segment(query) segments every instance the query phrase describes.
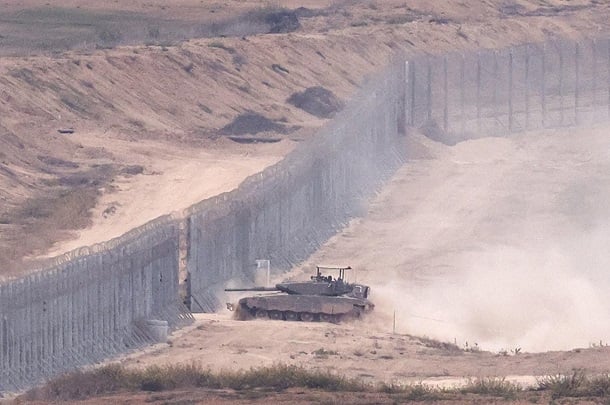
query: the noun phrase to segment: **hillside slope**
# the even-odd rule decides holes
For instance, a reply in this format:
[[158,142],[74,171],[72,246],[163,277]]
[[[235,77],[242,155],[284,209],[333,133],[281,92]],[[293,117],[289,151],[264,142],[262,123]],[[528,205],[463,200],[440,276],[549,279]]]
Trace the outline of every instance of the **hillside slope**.
[[[103,241],[169,211],[180,210],[201,199],[236,186],[240,180],[272,163],[329,119],[309,114],[286,101],[293,94],[315,86],[323,87],[345,103],[366,76],[383,67],[395,51],[440,51],[459,48],[492,47],[542,40],[546,35],[572,37],[601,34],[607,27],[608,6],[594,1],[546,2],[466,1],[451,5],[428,1],[278,2],[294,9],[301,27],[287,29],[293,32],[250,36],[239,34],[271,28],[255,24],[260,18],[276,12],[274,8],[257,9],[258,2],[225,2],[223,6],[185,1],[166,6],[164,2],[133,2],[128,6],[85,0],[65,2],[66,9],[50,8],[43,2],[32,0],[5,8],[0,21],[1,41],[12,46],[13,56],[0,59],[0,221],[0,272],[7,274],[21,268],[23,257],[53,254],[81,245]],[[126,32],[136,18],[149,24],[162,16],[186,37],[206,34],[208,38],[164,41],[163,32],[149,45],[120,45],[134,41],[123,34],[110,46],[99,31],[96,46],[77,44],[59,52],[39,46],[18,48],[14,29],[23,21],[39,25],[40,35],[52,40],[53,27],[65,28],[57,38],[71,38],[77,18],[89,18],[80,26],[95,27],[96,16],[102,22],[124,12],[133,19],[111,21],[114,30]],[[202,165],[238,167],[246,155],[253,160],[226,182],[223,175],[206,176],[207,187],[169,205],[157,197],[147,196],[142,184],[175,182],[167,167],[178,167],[182,149],[186,160],[214,157]],[[159,201],[127,224],[108,221],[114,214],[140,212],[138,202],[145,198]],[[280,144],[238,144],[224,136],[246,132]],[[184,27],[223,21],[221,37],[209,38],[214,32],[190,30]],[[77,8],[81,14],[69,14],[64,21],[60,11]],[[183,183],[196,175],[197,171],[177,175]],[[88,229],[86,238],[78,230]]]

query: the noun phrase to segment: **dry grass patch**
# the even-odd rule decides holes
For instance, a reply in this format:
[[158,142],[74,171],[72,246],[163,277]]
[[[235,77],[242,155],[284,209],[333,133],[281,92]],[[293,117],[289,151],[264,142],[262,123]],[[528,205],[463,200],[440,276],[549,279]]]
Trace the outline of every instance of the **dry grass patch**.
[[576,370],[569,374],[561,374],[545,376],[538,379],[538,390],[550,392],[553,399],[564,398],[568,397],[575,398],[591,397],[600,398],[610,398],[610,374],[606,374],[595,376],[587,376],[583,370]]
[[182,365],[151,366],[144,369],[131,369],[115,364],[87,371],[77,371],[63,375],[49,382],[44,386],[30,390],[18,399],[25,401],[68,401],[128,392],[155,392],[179,390],[185,391],[198,389],[225,390],[229,389],[242,393],[256,392],[262,390],[280,392],[295,388],[329,392],[357,392],[361,395],[389,395],[393,402],[475,400],[485,402],[496,402],[498,397],[504,400],[524,400],[537,402],[560,399],[588,398],[596,400],[610,399],[610,375],[586,376],[581,370],[570,374],[542,377],[535,388],[525,390],[517,384],[507,381],[503,378],[477,378],[458,388],[441,388],[423,383],[412,384],[388,383],[370,384],[361,380],[333,374],[329,371],[309,370],[299,366],[280,364],[246,370],[213,372],[196,364]]
[[120,392],[132,391],[165,391],[178,389],[197,388],[245,390],[261,388],[279,390],[297,387],[330,391],[365,391],[368,387],[359,381],[340,376],[334,375],[327,371],[311,371],[300,367],[280,364],[268,367],[236,371],[223,371],[216,373],[195,364],[185,365],[151,366],[145,369],[129,369],[115,364],[88,371],[76,371],[59,377],[49,382],[45,386],[31,390],[22,396],[22,400],[63,401],[81,399]]

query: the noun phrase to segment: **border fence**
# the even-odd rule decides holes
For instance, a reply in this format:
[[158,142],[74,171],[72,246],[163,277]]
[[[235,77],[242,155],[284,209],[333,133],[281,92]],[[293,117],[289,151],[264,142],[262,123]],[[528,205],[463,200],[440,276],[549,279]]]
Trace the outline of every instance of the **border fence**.
[[182,325],[192,316],[179,300],[178,287],[178,223],[170,218],[160,218],[110,242],[75,251],[56,259],[52,268],[0,286],[0,392],[25,388],[48,377],[79,366],[98,362],[113,355],[154,343],[156,338],[145,322],[151,319],[166,320],[173,328]]
[[[114,355],[155,342],[155,337],[146,321],[165,320],[174,329],[191,321],[191,311],[215,311],[219,305],[218,294],[231,279],[254,281],[256,259],[270,259],[275,271],[284,271],[308,257],[352,218],[365,213],[366,202],[405,161],[405,141],[414,129],[447,144],[484,136],[505,136],[517,132],[587,124],[610,119],[610,39],[597,39],[577,42],[557,41],[513,47],[508,49],[434,55],[397,56],[385,71],[363,86],[354,99],[312,139],[300,145],[281,162],[245,180],[238,189],[204,201],[186,210],[183,218],[162,217],[109,242],[73,251],[56,259],[48,269],[0,285],[0,392],[22,389],[67,370],[100,361]],[[179,265],[183,241],[187,249],[186,278],[182,280]]]
[[230,279],[253,280],[256,259],[270,259],[276,271],[287,270],[307,257],[316,250],[331,236],[344,227],[350,218],[363,213],[363,202],[404,163],[404,70],[401,63],[393,63],[378,80],[370,83],[359,94],[359,98],[349,105],[310,142],[298,148],[279,163],[248,179],[235,191],[205,201],[190,208],[188,266],[191,306],[193,310],[208,312],[218,308],[217,296]]
[[466,139],[484,136],[505,136],[511,133],[589,124],[610,119],[610,41],[606,39],[594,39],[578,42],[555,40],[539,44],[527,44],[499,50],[483,50],[462,54],[457,53],[415,57],[408,62],[407,121],[410,126],[420,128],[428,135],[450,144]]

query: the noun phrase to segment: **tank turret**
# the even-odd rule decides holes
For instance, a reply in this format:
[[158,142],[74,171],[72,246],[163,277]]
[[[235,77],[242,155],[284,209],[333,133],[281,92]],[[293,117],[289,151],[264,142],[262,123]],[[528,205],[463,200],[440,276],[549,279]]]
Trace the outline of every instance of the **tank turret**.
[[[240,299],[237,305],[226,304],[231,311],[236,309],[238,319],[265,318],[289,320],[339,322],[347,318],[358,318],[363,314],[372,310],[374,306],[368,299],[370,288],[365,285],[345,282],[345,270],[351,270],[351,267],[327,267],[317,266],[315,275],[308,281],[282,282],[273,287],[233,288],[224,289],[229,292],[245,291],[274,292],[270,294],[251,296]],[[321,269],[331,269],[338,270],[338,276],[334,277],[321,274]]]

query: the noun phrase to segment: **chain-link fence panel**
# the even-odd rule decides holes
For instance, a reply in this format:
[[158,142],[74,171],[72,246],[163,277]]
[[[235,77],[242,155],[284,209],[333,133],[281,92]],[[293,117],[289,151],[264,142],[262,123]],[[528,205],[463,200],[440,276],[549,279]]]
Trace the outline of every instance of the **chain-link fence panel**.
[[409,69],[406,94],[407,122],[433,139],[450,145],[465,139],[487,136],[505,136],[511,133],[579,125],[585,125],[609,119],[610,93],[609,75],[610,57],[609,41],[605,39],[582,40],[577,43],[565,40],[554,40],[543,43],[522,45],[500,50],[481,50],[465,54],[453,53],[442,55],[421,55],[412,58],[407,62]]
[[176,221],[167,218],[158,220],[111,242],[81,249],[56,259],[52,269],[34,273],[26,277],[0,285],[0,391],[22,389],[44,379],[78,366],[98,362],[110,356],[151,343],[156,340],[145,322],[152,319],[167,321],[171,327],[178,327],[188,320],[190,314],[178,299],[178,229]]

